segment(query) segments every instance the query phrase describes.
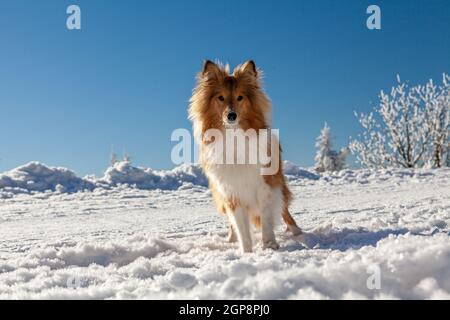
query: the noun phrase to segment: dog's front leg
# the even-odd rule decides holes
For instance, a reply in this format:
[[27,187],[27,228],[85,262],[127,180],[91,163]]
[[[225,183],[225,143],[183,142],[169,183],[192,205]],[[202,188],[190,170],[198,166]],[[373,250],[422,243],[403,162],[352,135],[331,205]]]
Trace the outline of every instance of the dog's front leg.
[[274,204],[269,204],[262,210],[261,215],[261,222],[262,236],[263,248],[267,249],[268,248],[275,250],[279,249],[279,245],[276,241],[274,230],[274,212],[279,208],[274,208]]
[[229,229],[228,234],[227,241],[231,243],[237,242],[238,240],[236,233],[234,230],[234,229],[231,223],[229,225]]
[[230,221],[234,230],[237,234],[237,239],[238,237],[240,247],[242,252],[252,252],[252,240],[250,232],[249,218],[247,213],[242,207],[238,206],[233,210],[228,208],[227,212]]

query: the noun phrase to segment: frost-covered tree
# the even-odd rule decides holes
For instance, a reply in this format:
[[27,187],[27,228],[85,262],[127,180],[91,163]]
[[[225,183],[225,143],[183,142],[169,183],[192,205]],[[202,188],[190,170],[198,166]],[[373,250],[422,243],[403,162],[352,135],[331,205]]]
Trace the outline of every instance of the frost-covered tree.
[[116,153],[112,152],[114,153],[111,154],[110,165],[113,166],[118,162]]
[[444,73],[442,85],[438,86],[435,85],[431,79],[425,86],[417,86],[416,91],[427,112],[426,124],[430,131],[430,144],[424,160],[426,165],[434,167],[450,166],[449,160],[450,156],[450,77]]
[[450,167],[450,140],[447,144],[447,149],[446,162],[446,166],[449,167]]
[[431,80],[424,86],[409,88],[408,84],[400,81],[401,77],[397,76],[398,84],[387,94],[381,91],[379,104],[375,109],[375,113],[356,115],[364,129],[363,133],[358,139],[351,142],[350,148],[362,165],[373,168],[402,167],[410,168],[423,166],[429,164],[435,166],[440,166],[444,164],[449,152],[448,144],[449,134],[449,79],[445,74],[442,86],[436,87]]
[[326,122],[319,136],[318,136],[316,140],[316,144],[317,152],[315,158],[315,167],[316,171],[320,172],[329,171],[337,171],[341,170],[345,168],[345,161],[349,151],[347,148],[343,148],[338,152],[332,149],[332,143],[330,133],[330,128]]
[[131,157],[127,154],[125,154],[123,160],[124,162],[131,163]]

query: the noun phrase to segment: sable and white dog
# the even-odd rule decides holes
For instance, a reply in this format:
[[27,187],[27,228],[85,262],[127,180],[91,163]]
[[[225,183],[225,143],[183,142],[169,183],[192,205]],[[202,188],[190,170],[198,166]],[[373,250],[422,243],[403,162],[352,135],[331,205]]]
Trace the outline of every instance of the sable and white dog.
[[[234,137],[230,138],[229,133],[253,131],[258,139],[263,131],[271,128],[271,103],[261,87],[261,71],[257,69],[254,62],[250,61],[238,66],[230,73],[229,67],[206,61],[197,78],[197,85],[194,89],[189,108],[189,117],[193,122],[195,137],[200,146],[200,162],[208,180],[218,211],[227,215],[230,223],[229,234],[229,241],[238,241],[243,252],[252,252],[252,239],[251,224],[262,231],[263,248],[279,249],[274,232],[275,219],[282,216],[289,231],[296,235],[302,232],[288,211],[288,207],[292,196],[283,174],[278,140],[273,137],[265,143],[259,143],[256,151],[252,151],[244,142],[244,150],[238,150],[234,142]],[[250,158],[251,152],[260,152],[261,146],[269,146],[270,163],[262,164],[259,159],[255,162],[236,163],[236,154],[229,156],[228,142],[233,141],[231,151],[244,154],[246,158]],[[274,170],[268,174],[263,169],[272,168],[276,165]],[[222,160],[225,155],[227,161],[217,161]],[[276,153],[272,147],[276,145]],[[274,159],[273,154],[279,155]]]

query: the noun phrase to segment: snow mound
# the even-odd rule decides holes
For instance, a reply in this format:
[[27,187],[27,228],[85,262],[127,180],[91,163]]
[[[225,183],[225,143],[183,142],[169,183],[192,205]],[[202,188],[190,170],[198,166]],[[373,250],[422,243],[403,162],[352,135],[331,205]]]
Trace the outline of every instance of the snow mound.
[[202,186],[207,186],[207,180],[202,172],[201,168],[195,165],[182,165],[169,171],[159,171],[146,168],[133,167],[129,162],[123,161],[116,163],[105,171],[104,177],[96,181],[99,184],[109,186],[128,185],[139,189],[150,190],[156,189],[169,190],[176,190],[186,184]]
[[50,167],[38,162],[31,162],[29,163],[2,174],[0,174],[0,191],[13,194],[22,193],[41,192],[50,191],[65,192],[69,193],[87,189],[87,190],[91,190],[95,187],[93,183],[78,177],[74,172],[68,169],[60,167]]
[[[11,198],[18,194],[31,194],[39,192],[73,193],[81,191],[91,191],[97,188],[110,189],[120,186],[144,190],[171,190],[190,189],[198,187],[206,187],[208,182],[199,165],[191,164],[181,165],[171,170],[154,170],[150,168],[136,167],[125,161],[120,161],[107,169],[102,177],[88,176],[84,178],[77,177],[73,171],[60,167],[51,167],[38,162],[32,162],[7,172],[0,174],[0,198]],[[361,169],[355,170],[347,169],[341,171],[318,173],[311,168],[306,169],[284,160],[284,173],[292,186],[318,184],[356,184],[381,183],[388,180],[394,183],[425,181],[436,178],[442,181],[450,178],[450,168],[434,169],[389,169],[379,170]]]
[[19,267],[41,266],[44,265],[54,268],[72,267],[74,266],[83,267],[87,267],[93,264],[103,266],[113,265],[122,266],[129,264],[141,257],[150,259],[162,252],[169,250],[176,251],[176,248],[165,242],[158,239],[143,239],[138,237],[136,238],[128,239],[122,243],[107,243],[102,245],[94,244],[80,244],[74,247],[51,248],[51,247],[39,250],[29,255],[25,265],[19,264]]
[[316,180],[320,179],[320,175],[317,173],[310,171],[307,170],[298,166],[291,162],[284,160],[283,163],[284,174],[288,176],[289,179],[305,179]]

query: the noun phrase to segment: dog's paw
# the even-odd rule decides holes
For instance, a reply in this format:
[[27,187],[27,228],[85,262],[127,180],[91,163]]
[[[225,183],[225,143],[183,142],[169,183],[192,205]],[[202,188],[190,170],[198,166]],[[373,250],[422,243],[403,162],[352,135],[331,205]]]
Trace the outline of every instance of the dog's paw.
[[270,241],[267,241],[263,243],[263,248],[266,249],[278,250],[280,247],[278,243],[274,240]]
[[253,249],[251,245],[242,246],[241,244],[240,248],[240,252],[243,254],[248,253],[252,253],[253,251]]

